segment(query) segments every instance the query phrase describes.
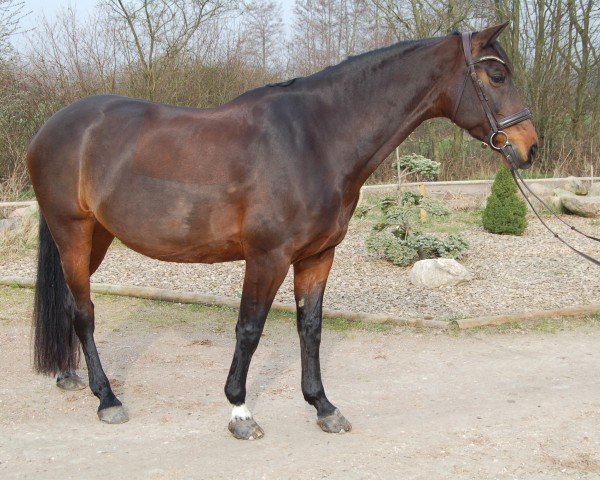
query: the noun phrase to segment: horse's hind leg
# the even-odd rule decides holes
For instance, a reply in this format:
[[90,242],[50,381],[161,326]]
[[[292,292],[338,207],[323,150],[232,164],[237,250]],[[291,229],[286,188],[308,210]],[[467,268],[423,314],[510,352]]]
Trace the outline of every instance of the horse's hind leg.
[[[96,222],[94,226],[90,256],[89,271],[90,276],[95,272],[102,262],[111,243],[114,237],[103,226]],[[73,369],[72,371],[59,372],[56,381],[56,385],[63,390],[74,391],[83,389],[87,387],[85,383]]]
[[56,386],[64,390],[73,391],[85,389],[87,385],[85,383],[74,370],[70,370],[65,372],[59,372],[56,379]]
[[98,267],[110,243],[107,236],[103,234],[104,242],[96,243],[96,248],[93,253],[93,240],[95,232],[96,221],[91,218],[74,221],[66,229],[61,225],[53,232],[60,253],[65,279],[73,297],[73,323],[75,331],[81,343],[88,369],[89,383],[91,390],[100,401],[98,415],[101,420],[107,423],[122,423],[129,420],[121,403],[112,391],[111,387],[102,367],[93,336],[95,326],[94,315],[94,306],[90,297],[90,276],[93,270]]
[[332,248],[320,254],[302,260],[294,264],[294,287],[297,310],[297,327],[300,339],[301,349],[302,378],[301,382],[302,390],[305,400],[317,409],[317,423],[325,432],[337,433],[350,431],[351,425],[333,404],[326,397],[321,378],[319,352],[321,339],[322,321],[322,302],[326,283],[334,257],[334,249]]

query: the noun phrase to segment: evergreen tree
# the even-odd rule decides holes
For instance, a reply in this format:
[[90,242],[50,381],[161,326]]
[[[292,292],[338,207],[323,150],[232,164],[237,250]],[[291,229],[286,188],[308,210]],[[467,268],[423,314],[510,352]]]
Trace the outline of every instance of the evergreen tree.
[[527,225],[527,208],[525,203],[519,196],[517,187],[508,168],[502,166],[496,175],[492,188],[492,192],[487,201],[486,207],[483,213],[483,225],[486,230],[492,233],[499,234],[522,235]]

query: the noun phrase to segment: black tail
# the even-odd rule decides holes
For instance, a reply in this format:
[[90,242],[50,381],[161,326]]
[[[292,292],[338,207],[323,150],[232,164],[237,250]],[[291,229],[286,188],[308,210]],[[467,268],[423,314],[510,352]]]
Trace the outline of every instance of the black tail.
[[79,362],[79,343],[73,328],[73,303],[71,293],[66,283],[58,250],[44,217],[40,214],[38,264],[36,284],[33,327],[34,331],[34,367],[37,372],[49,375],[75,370]]

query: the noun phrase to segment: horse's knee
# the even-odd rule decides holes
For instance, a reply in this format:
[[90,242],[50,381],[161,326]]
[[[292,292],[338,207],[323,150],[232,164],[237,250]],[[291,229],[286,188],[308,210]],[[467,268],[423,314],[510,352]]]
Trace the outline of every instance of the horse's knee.
[[238,325],[236,328],[236,336],[237,340],[240,344],[241,348],[253,352],[257,347],[261,337],[263,329],[262,325],[257,325],[253,323],[249,323],[244,325]]

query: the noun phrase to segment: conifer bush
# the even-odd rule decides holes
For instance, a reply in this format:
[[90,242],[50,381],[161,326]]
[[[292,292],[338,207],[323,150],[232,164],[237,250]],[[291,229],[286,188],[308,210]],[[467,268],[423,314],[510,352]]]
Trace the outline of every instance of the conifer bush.
[[374,225],[370,234],[365,241],[368,251],[399,266],[408,266],[420,259],[444,257],[458,259],[466,252],[469,246],[465,238],[457,234],[452,234],[441,237],[435,235],[422,232],[420,228],[419,211],[423,208],[431,208],[432,216],[445,217],[450,216],[450,209],[442,201],[431,199],[424,199],[420,195],[406,192],[399,201],[391,197],[387,197],[380,201],[377,206],[383,215],[383,219]]
[[527,209],[525,203],[519,196],[518,189],[508,168],[502,166],[496,175],[492,188],[492,192],[487,202],[482,218],[484,228],[491,233],[499,234],[522,235],[527,225]]

